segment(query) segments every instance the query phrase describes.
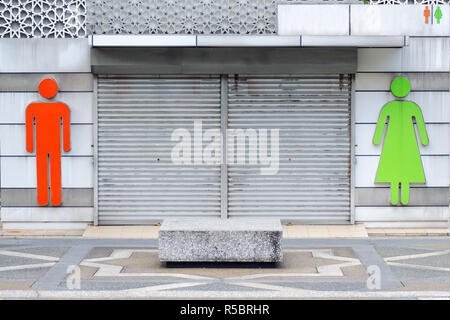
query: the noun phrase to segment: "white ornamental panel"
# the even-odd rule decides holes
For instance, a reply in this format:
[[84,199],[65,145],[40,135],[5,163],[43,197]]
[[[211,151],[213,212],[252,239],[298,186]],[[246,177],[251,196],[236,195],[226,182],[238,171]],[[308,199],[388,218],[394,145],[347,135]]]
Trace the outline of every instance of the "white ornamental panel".
[[86,16],[86,0],[2,0],[0,3],[0,38],[73,38],[86,36],[86,26],[85,22]]

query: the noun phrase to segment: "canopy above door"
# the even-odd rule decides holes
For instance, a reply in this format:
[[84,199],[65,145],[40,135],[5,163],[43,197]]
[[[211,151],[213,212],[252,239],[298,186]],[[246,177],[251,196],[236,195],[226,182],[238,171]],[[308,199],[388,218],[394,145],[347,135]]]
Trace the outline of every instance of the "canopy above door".
[[187,75],[204,74],[263,74],[267,75],[282,74],[308,74],[355,73],[357,62],[357,48],[332,48],[254,47],[147,47],[123,47],[119,48],[103,47],[92,47],[91,52],[91,62],[92,72],[99,74],[183,74]]

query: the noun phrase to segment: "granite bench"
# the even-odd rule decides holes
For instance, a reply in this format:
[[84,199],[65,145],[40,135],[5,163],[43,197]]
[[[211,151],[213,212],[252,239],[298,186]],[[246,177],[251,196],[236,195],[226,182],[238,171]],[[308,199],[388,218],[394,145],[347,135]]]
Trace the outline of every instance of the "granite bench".
[[168,218],[164,220],[159,231],[159,260],[168,262],[282,262],[282,250],[281,246],[282,232],[281,224],[279,219],[252,218],[233,218],[225,219],[210,217],[200,217],[196,218]]

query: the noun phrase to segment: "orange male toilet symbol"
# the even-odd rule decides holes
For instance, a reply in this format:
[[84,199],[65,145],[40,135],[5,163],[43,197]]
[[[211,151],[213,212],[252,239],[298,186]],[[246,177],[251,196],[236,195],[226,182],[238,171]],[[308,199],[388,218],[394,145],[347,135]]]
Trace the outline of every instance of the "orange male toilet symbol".
[[[70,150],[70,112],[69,108],[66,104],[59,102],[35,102],[28,105],[26,109],[26,150],[33,153],[34,145],[34,122],[36,127],[35,134],[36,148],[37,184],[37,199],[39,205],[44,206],[48,204],[48,168],[50,168],[50,185],[51,203],[56,206],[61,204],[61,119],[63,126],[63,148],[66,152]],[[43,79],[39,85],[39,91],[42,97],[49,99],[53,98],[58,92],[58,87],[56,82],[51,79]]]
[[430,11],[428,6],[426,6],[424,11],[425,23],[426,24],[430,23],[429,22],[429,18],[431,14],[431,11]]

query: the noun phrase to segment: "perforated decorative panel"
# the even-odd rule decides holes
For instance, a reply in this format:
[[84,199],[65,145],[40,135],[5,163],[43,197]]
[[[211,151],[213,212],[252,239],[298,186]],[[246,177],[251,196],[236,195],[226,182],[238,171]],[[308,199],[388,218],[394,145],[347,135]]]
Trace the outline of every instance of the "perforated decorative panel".
[[124,0],[87,0],[89,16],[88,23],[88,29],[95,34],[272,34],[276,32],[276,0]]
[[1,0],[0,5],[0,38],[29,38],[33,37],[54,38],[65,38],[82,37],[86,36],[86,26],[85,22],[86,16],[86,0]]

